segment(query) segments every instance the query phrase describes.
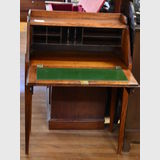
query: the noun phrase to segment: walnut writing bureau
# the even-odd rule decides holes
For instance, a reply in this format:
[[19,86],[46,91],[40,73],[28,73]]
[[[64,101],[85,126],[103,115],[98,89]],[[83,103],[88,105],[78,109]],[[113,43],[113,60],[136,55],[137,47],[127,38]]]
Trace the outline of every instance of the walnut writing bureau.
[[[30,10],[29,12],[27,26],[27,49],[25,59],[25,151],[27,155],[29,152],[29,139],[31,130],[32,96],[34,86],[41,86],[61,88],[83,88],[83,93],[88,92],[88,89],[95,89],[93,95],[90,91],[88,95],[92,95],[90,99],[85,98],[93,102],[88,103],[95,106],[94,102],[100,106],[104,104],[100,102],[100,100],[105,101],[105,88],[109,87],[112,88],[111,104],[110,109],[110,132],[113,127],[114,109],[115,105],[117,88],[123,88],[122,106],[117,153],[121,153],[123,144],[124,130],[128,99],[128,94],[130,90],[138,86],[138,84],[131,72],[132,64],[130,52],[130,47],[129,32],[127,24],[126,17],[118,13],[105,14],[101,13],[89,13],[67,12],[46,11],[38,10]],[[96,91],[100,94],[98,102],[94,101],[97,96]],[[93,123],[98,125],[97,120]],[[64,90],[58,90],[62,92]],[[99,88],[100,90],[95,90]]]

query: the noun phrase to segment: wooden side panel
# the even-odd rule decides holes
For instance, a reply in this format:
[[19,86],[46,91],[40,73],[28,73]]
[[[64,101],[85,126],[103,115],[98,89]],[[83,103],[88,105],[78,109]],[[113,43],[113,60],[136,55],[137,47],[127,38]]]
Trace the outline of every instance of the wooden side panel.
[[29,63],[29,59],[30,45],[30,33],[31,35],[30,30],[30,24],[31,23],[27,22],[27,39],[26,44],[27,42],[26,47],[27,45],[26,49],[25,62],[28,63]]
[[129,29],[127,28],[128,29],[124,29],[122,33],[122,55],[124,63],[125,63],[131,71],[132,68],[132,64],[131,53],[130,42]]
[[25,153],[28,154],[29,154],[29,142],[31,130],[31,126],[32,112],[32,93],[30,89],[31,89],[31,88],[25,85]]

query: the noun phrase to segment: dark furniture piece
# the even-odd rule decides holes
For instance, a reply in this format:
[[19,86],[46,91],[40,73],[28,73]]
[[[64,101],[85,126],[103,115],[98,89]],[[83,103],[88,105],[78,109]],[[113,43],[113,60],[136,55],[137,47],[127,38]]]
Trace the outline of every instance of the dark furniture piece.
[[115,13],[110,14],[98,13],[61,12],[36,10],[31,10],[29,13],[27,25],[27,48],[25,60],[25,150],[27,155],[29,152],[29,140],[31,129],[31,120],[32,98],[33,90],[34,86],[45,86],[51,88],[50,104],[53,105],[51,113],[50,127],[61,128],[76,128],[75,124],[79,125],[81,129],[90,128],[103,128],[104,124],[104,119],[106,100],[107,88],[111,88],[112,91],[110,109],[110,132],[113,128],[113,124],[117,89],[121,88],[123,92],[122,99],[122,105],[117,153],[121,153],[123,144],[125,122],[128,100],[128,95],[132,89],[138,86],[138,84],[131,72],[132,66],[130,47],[129,30],[127,25],[126,18],[123,14]]

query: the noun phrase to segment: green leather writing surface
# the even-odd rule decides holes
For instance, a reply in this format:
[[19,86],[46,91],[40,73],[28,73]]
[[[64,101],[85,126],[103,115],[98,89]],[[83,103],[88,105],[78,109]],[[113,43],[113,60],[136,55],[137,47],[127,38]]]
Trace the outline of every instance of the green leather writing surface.
[[38,68],[37,66],[37,80],[88,80],[99,80],[116,81],[127,81],[127,79],[122,69],[118,68],[120,69],[92,69],[84,68],[86,69],[74,68]]

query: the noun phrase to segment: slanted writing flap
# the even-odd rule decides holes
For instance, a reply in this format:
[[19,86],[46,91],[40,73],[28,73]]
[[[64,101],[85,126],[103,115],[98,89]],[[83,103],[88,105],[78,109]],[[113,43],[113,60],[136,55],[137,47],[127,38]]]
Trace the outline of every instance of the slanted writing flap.
[[[127,87],[138,86],[138,84],[134,77],[129,69],[122,69],[122,70],[124,74],[127,79],[127,80],[122,76],[121,78],[123,79],[119,80],[110,80],[112,79],[104,80],[93,80],[93,79],[88,80],[87,79],[87,83],[84,84],[80,82],[82,82],[82,80],[74,79],[75,80],[70,79],[66,80],[54,79],[55,80],[49,79],[47,80],[37,79],[37,66],[30,66],[29,69],[27,77],[27,85],[33,85],[42,86],[40,85],[46,86],[50,85],[57,86],[80,86],[88,84],[86,85],[90,86],[105,87]],[[39,69],[38,73],[40,71]],[[61,79],[63,78],[62,76]],[[84,80],[85,82],[86,80]]]
[[93,80],[103,80],[108,81],[106,80],[113,81],[127,81],[127,79],[122,69],[121,68],[115,69],[117,68],[111,69],[100,69],[78,68],[50,68],[44,67],[46,68],[41,68],[37,67],[37,80],[88,80],[86,81]]

